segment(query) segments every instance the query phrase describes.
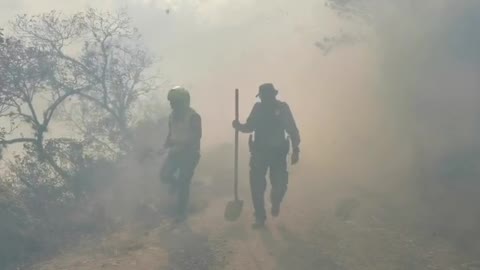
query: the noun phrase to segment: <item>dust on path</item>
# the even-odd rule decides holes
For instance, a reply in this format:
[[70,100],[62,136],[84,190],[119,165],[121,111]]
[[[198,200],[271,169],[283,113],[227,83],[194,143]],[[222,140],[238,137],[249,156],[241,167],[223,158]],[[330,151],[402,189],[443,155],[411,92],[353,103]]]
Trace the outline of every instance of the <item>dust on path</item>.
[[[478,270],[476,262],[464,257],[453,249],[449,244],[441,241],[431,242],[424,241],[421,237],[399,227],[393,227],[375,217],[367,215],[369,206],[360,199],[329,197],[323,192],[323,198],[319,198],[319,191],[327,188],[317,184],[313,180],[291,184],[280,218],[269,219],[265,230],[253,230],[250,226],[253,219],[253,213],[249,197],[243,196],[245,203],[242,215],[236,222],[225,221],[223,217],[224,209],[231,196],[215,187],[215,183],[194,188],[192,197],[207,199],[206,208],[192,215],[187,226],[174,227],[164,218],[153,229],[141,230],[128,230],[100,239],[91,240],[49,261],[34,266],[32,270],[98,270],[102,269],[189,270],[215,270],[219,269],[232,270],[308,270],[317,269],[344,270],[407,269],[411,270],[440,269]],[[248,194],[248,186],[243,185],[241,194]]]

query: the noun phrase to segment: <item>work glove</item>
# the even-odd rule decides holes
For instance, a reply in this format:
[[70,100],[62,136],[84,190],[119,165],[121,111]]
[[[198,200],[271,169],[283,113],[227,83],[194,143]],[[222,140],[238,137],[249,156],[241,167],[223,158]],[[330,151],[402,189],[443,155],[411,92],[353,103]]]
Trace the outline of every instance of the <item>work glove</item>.
[[164,149],[167,149],[173,146],[170,140],[167,139],[164,143],[163,146]]
[[237,130],[239,130],[241,126],[240,122],[238,120],[234,120],[232,123],[232,127]]
[[294,150],[291,157],[291,164],[294,165],[298,163],[299,159],[299,150],[297,149],[298,150]]

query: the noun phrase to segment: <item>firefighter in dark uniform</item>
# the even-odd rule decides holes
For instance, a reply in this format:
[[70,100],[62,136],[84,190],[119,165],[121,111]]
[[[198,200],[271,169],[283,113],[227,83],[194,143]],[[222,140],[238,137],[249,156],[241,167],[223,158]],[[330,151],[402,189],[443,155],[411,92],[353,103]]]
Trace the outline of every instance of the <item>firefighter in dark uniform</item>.
[[250,135],[249,145],[251,154],[250,163],[250,180],[251,192],[255,214],[256,221],[253,225],[254,228],[264,227],[266,218],[266,214],[264,202],[264,195],[266,188],[266,174],[268,169],[271,183],[271,214],[275,217],[279,215],[281,203],[287,190],[288,181],[287,160],[287,156],[290,150],[290,141],[292,150],[291,161],[292,166],[299,162],[299,153],[300,135],[293,116],[287,103],[277,100],[276,96],[278,92],[271,83],[260,84],[258,96],[261,101],[255,104],[245,124],[242,124],[237,121],[233,121],[233,127],[243,133],[254,133],[254,136]]
[[188,91],[181,87],[175,87],[169,91],[168,96],[172,111],[169,117],[169,130],[164,147],[168,150],[168,154],[161,171],[161,181],[170,185],[170,191],[174,193],[177,197],[175,213],[175,217],[176,221],[180,222],[185,220],[187,216],[191,181],[200,158],[200,145],[202,134],[202,128],[201,117],[195,110],[190,107],[190,96]]

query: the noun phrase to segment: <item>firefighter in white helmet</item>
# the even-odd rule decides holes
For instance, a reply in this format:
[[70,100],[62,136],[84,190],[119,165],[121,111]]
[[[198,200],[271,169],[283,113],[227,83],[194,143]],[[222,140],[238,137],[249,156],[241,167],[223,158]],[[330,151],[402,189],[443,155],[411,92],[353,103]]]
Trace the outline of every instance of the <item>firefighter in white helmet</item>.
[[175,212],[175,219],[179,222],[184,221],[187,216],[189,200],[190,184],[196,167],[200,158],[200,146],[202,134],[202,130],[201,117],[195,110],[190,107],[190,94],[185,88],[177,86],[171,89],[168,94],[168,99],[171,105],[172,111],[169,117],[169,131],[164,145],[168,152],[167,156],[161,171],[161,178],[163,182],[169,184],[171,192],[175,193],[177,199]]

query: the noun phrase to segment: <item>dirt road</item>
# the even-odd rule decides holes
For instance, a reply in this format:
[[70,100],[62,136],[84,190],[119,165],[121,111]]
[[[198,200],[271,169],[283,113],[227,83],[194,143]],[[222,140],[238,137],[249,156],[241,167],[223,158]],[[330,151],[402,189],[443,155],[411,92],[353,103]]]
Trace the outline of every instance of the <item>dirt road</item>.
[[267,230],[251,230],[252,211],[248,202],[241,218],[236,223],[227,223],[223,218],[223,212],[226,202],[231,198],[220,196],[210,201],[207,208],[193,215],[188,226],[174,227],[165,220],[161,221],[156,228],[145,230],[133,229],[108,236],[102,240],[91,240],[47,262],[37,265],[32,269],[43,270],[58,270],[143,269],[192,270],[215,269],[242,270],[246,269],[261,270],[361,269],[369,270],[376,269],[478,269],[474,262],[463,263],[469,261],[459,255],[446,243],[423,242],[406,233],[387,227],[373,217],[361,219],[350,218],[355,210],[355,204],[346,202],[346,214],[340,215],[326,204],[322,205],[311,205],[307,202],[311,199],[305,192],[292,188],[281,216],[275,220],[269,220]]
[[[187,226],[174,226],[159,213],[151,212],[151,216],[158,216],[157,222],[146,227],[133,226],[100,239],[88,239],[52,259],[33,266],[32,270],[122,270],[126,269],[151,270],[198,270],[215,269],[238,270],[310,270],[314,269],[345,270],[406,269],[410,270],[441,269],[452,269],[469,270],[480,269],[480,264],[457,251],[445,241],[409,230],[408,226],[389,221],[376,203],[367,197],[339,191],[314,178],[309,178],[293,172],[287,197],[280,216],[275,219],[269,218],[266,230],[254,230],[250,227],[253,215],[247,181],[241,185],[241,194],[246,203],[240,220],[230,223],[223,219],[224,207],[231,198],[230,167],[208,175],[201,170],[192,191],[192,205],[196,206]],[[247,179],[244,174],[240,179]]]

